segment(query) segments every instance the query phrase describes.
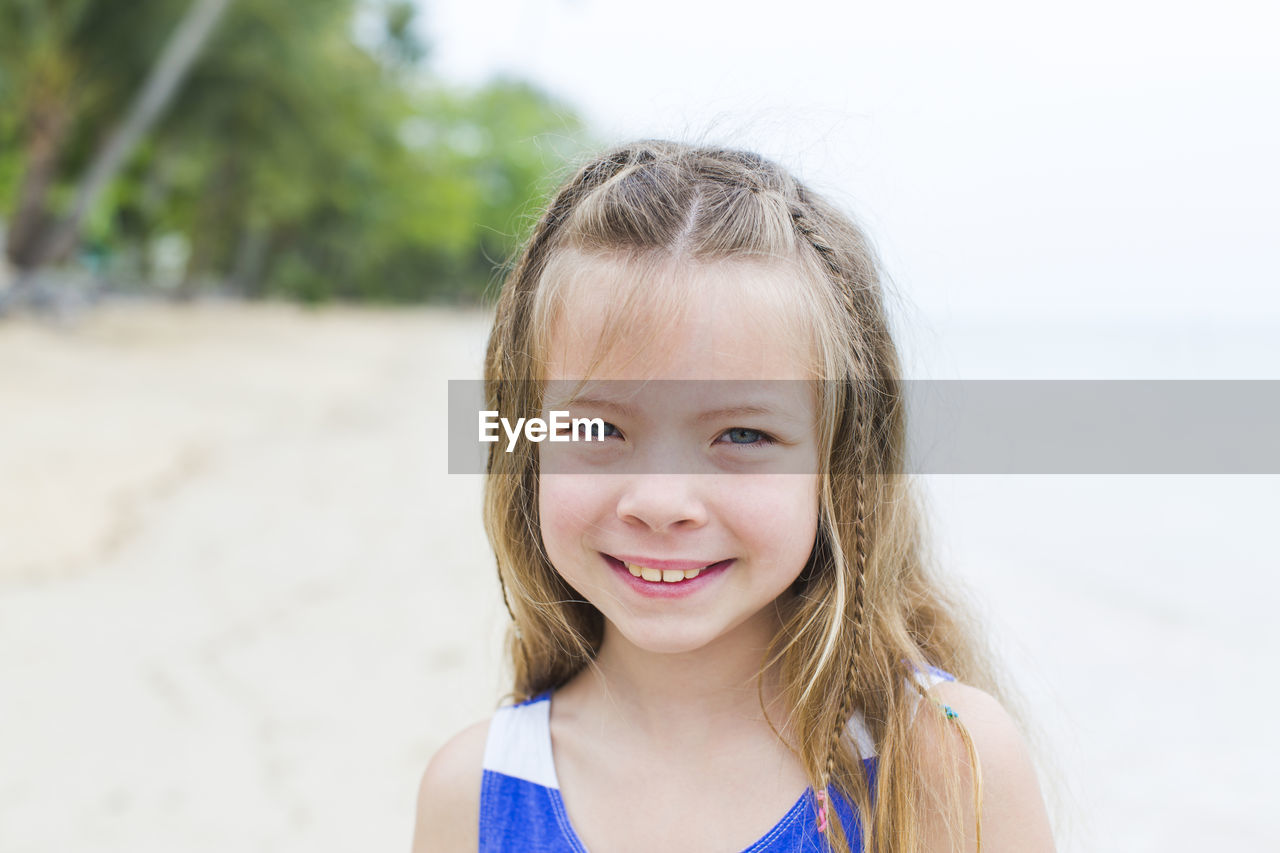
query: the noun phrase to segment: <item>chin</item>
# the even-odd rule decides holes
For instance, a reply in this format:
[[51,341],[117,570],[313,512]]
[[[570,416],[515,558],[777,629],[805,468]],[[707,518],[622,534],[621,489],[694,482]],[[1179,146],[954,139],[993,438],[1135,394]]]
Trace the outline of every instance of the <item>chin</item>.
[[715,640],[717,634],[707,631],[705,626],[619,625],[615,623],[614,628],[627,642],[641,650],[654,654],[668,654],[673,655],[694,652],[705,647]]

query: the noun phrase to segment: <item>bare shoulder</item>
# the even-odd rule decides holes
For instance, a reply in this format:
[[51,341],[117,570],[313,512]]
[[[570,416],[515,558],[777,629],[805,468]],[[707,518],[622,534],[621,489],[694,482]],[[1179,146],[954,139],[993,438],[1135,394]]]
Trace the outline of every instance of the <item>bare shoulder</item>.
[[428,763],[419,787],[412,853],[474,853],[478,848],[479,803],[483,771],[483,758],[490,720],[485,720],[461,731],[444,744]]
[[[928,691],[930,697],[950,709],[971,739],[980,769],[982,850],[986,853],[1047,853],[1055,848],[1044,800],[1026,741],[1008,712],[996,699],[979,689],[952,681],[936,685]],[[973,817],[973,780],[968,751],[958,734],[959,728],[943,716],[920,713],[915,728],[925,758],[926,769],[937,769],[924,783],[942,800],[948,777],[959,764],[962,770],[961,794],[967,806],[966,823],[976,827]],[[944,825],[929,827],[930,849],[952,850]],[[976,848],[975,832],[965,833],[971,850]]]

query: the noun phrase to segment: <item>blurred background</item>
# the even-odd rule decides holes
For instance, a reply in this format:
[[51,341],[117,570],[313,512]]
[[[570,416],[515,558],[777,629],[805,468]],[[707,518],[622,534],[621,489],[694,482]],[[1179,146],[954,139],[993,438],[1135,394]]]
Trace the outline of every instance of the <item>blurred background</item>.
[[[1264,2],[1027,4],[697,3],[653,0],[642,7],[591,0],[436,2],[229,0],[0,0],[0,674],[0,851],[408,849],[417,781],[429,756],[452,732],[490,712],[504,693],[499,641],[504,615],[479,519],[480,478],[446,474],[446,380],[476,378],[500,273],[546,197],[585,152],[638,135],[749,147],[779,160],[860,219],[880,251],[907,376],[936,379],[1280,379],[1280,65],[1274,50],[1277,11]],[[1143,477],[921,477],[941,563],[972,594],[1025,709],[1064,851],[1277,850],[1278,737],[1266,718],[1280,691],[1267,673],[1280,645],[1271,629],[1280,595],[1274,536],[1280,477],[1170,475]]]

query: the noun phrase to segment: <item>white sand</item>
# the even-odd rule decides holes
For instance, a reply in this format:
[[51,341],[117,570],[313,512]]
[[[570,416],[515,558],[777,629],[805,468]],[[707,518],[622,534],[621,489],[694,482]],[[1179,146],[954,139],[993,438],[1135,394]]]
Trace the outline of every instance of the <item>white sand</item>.
[[479,478],[448,477],[442,450],[446,380],[477,372],[486,319],[445,313],[303,312],[288,308],[110,311],[66,332],[20,323],[0,327],[0,674],[0,851],[400,850],[408,847],[417,777],[444,736],[490,711],[499,695],[497,627],[501,608],[479,519]]
[[[447,476],[444,449],[446,380],[477,377],[487,319],[449,313],[227,307],[111,309],[66,330],[15,320],[0,323],[0,848],[8,853],[83,851],[408,850],[417,776],[444,737],[488,712],[501,695],[498,634],[504,618],[479,518],[479,478]],[[1071,801],[1061,849],[1113,851],[1276,850],[1277,759],[1274,615],[1280,586],[1271,534],[1280,497],[1279,478],[1030,478],[930,477],[942,554],[982,600]]]

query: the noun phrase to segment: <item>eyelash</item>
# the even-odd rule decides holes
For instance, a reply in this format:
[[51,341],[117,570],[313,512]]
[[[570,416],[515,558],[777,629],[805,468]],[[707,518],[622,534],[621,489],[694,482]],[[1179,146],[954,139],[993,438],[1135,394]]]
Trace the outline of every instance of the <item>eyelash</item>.
[[[777,440],[767,433],[760,430],[742,427],[734,427],[721,432],[720,437],[736,432],[751,433],[759,437],[754,441],[748,442],[737,442],[729,441],[728,444],[743,447],[761,447],[776,444]],[[606,430],[611,429],[616,433],[620,435],[618,428],[609,422],[605,422]],[[606,439],[614,436],[606,435]]]
[[724,436],[734,432],[741,432],[752,433],[759,437],[756,441],[748,442],[735,442],[731,441],[728,443],[740,446],[765,446],[775,444],[776,440],[768,434],[762,431],[749,428],[735,427],[727,430],[720,435]]

